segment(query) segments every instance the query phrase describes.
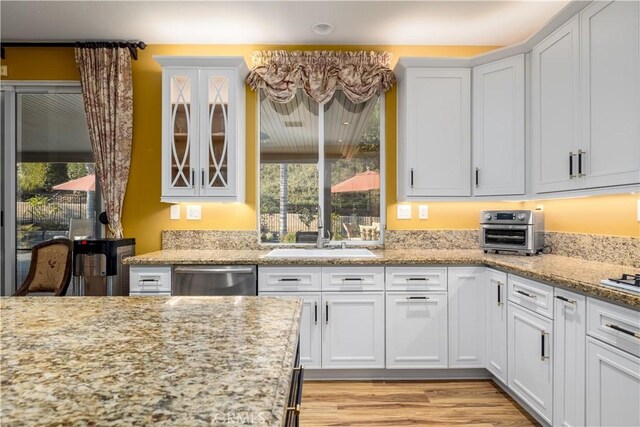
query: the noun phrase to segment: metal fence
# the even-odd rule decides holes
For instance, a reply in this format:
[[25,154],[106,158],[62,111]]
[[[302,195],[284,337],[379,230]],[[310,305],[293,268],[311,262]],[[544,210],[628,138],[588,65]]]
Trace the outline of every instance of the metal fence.
[[68,228],[70,219],[74,218],[77,219],[87,217],[87,198],[86,193],[22,193],[20,199],[16,204],[16,220],[18,225],[22,225],[31,224],[41,226],[56,226],[59,228]]

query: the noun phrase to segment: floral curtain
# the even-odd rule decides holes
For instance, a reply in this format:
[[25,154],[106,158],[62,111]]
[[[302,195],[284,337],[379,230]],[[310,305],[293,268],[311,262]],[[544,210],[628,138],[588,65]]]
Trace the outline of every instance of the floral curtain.
[[260,51],[253,53],[253,68],[245,81],[254,90],[263,89],[269,99],[275,102],[284,103],[291,101],[294,97],[297,89],[302,88],[308,96],[322,104],[330,100],[337,89],[341,89],[353,103],[363,103],[375,95],[389,90],[396,81],[390,66],[391,54],[386,52],[373,52],[359,51],[355,52],[335,51]]
[[78,47],[75,51],[76,62],[79,70],[84,103],[87,119],[90,139],[95,158],[97,174],[101,184],[103,198],[109,223],[107,227],[112,236],[118,238],[123,237],[121,217],[123,203],[129,175],[133,124],[133,98],[131,64],[131,52],[129,48],[113,47],[97,47]]

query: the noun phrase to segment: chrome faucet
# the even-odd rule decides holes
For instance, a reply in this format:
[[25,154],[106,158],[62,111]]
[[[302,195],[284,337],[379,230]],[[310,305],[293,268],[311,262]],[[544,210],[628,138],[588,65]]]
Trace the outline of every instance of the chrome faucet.
[[317,209],[318,215],[318,219],[317,226],[318,230],[316,244],[316,248],[321,249],[325,247],[330,241],[330,238],[326,238],[325,229],[323,223],[323,218],[321,205],[319,204]]

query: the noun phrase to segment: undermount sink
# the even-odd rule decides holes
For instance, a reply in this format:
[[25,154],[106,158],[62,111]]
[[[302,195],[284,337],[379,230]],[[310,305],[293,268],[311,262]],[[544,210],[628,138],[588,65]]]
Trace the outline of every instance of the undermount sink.
[[274,258],[351,258],[369,258],[377,256],[367,249],[353,248],[348,248],[344,249],[338,248],[325,248],[321,249],[313,248],[281,248],[281,249],[272,249],[265,257]]

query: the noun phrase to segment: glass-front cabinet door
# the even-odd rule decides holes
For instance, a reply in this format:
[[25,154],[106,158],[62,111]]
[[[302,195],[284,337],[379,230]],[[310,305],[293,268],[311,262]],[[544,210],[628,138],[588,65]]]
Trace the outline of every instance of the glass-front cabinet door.
[[165,71],[164,83],[168,90],[164,91],[164,117],[163,122],[166,127],[163,155],[163,194],[171,196],[193,196],[197,194],[198,142],[198,101],[197,97],[198,71],[191,69],[172,69]]
[[236,108],[234,84],[235,74],[233,70],[200,70],[200,78],[199,95],[201,100],[200,125],[200,177],[201,195],[208,196],[233,196],[235,192],[235,174],[231,171],[236,162],[236,151],[232,146],[236,140],[235,115]]
[[163,78],[162,113],[162,188],[161,201],[170,203],[195,201],[200,202],[244,202],[245,162],[245,87],[244,80],[248,71],[243,57],[153,56],[162,67]]

